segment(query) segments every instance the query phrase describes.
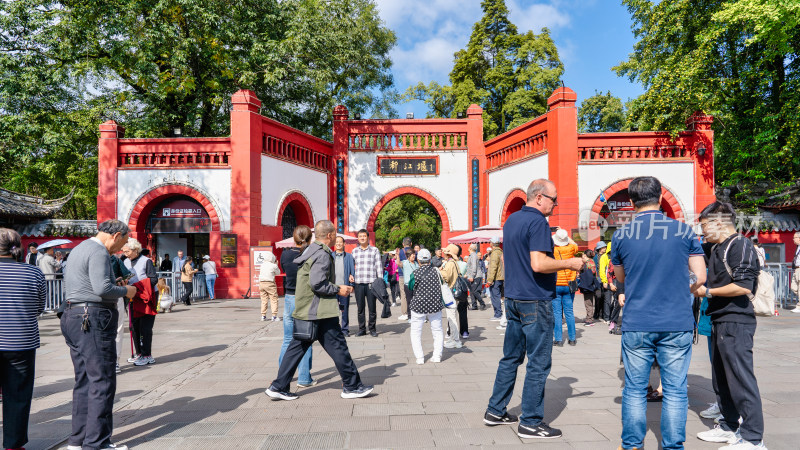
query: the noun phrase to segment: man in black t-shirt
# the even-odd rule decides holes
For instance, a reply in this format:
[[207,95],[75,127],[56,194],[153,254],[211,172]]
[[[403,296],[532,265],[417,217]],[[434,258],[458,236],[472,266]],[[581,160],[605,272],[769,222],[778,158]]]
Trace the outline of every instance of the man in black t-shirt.
[[[712,333],[713,351],[712,382],[723,417],[718,428],[698,433],[698,438],[711,442],[726,442],[738,450],[761,448],[764,425],[761,400],[753,366],[753,340],[757,323],[750,297],[756,292],[758,276],[760,272],[758,257],[752,242],[741,235],[735,230],[736,216],[733,208],[729,203],[715,202],[706,207],[699,217],[707,242],[714,244],[709,250],[708,277],[707,286],[700,287],[695,294],[699,297],[708,297],[708,307],[706,312],[711,318],[713,326]],[[739,424],[740,416],[743,421]]]

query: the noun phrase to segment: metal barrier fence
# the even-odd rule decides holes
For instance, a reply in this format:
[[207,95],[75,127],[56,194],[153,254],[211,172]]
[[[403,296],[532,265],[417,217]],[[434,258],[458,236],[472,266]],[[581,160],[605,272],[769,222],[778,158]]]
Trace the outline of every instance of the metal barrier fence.
[[798,300],[797,296],[790,290],[793,273],[790,263],[780,263],[778,264],[768,264],[763,268],[774,277],[775,281],[774,287],[776,296],[776,303],[785,309],[793,308],[797,304]]
[[[57,274],[55,279],[46,279],[47,291],[45,305],[45,311],[56,311],[65,297],[65,293],[62,274]],[[171,291],[173,294],[173,298],[177,301],[185,294],[184,284],[180,282],[180,276],[174,277],[172,272],[157,272],[158,278],[164,278]],[[205,274],[202,272],[197,272],[193,278],[193,291],[190,297],[191,301],[208,297],[205,279]]]

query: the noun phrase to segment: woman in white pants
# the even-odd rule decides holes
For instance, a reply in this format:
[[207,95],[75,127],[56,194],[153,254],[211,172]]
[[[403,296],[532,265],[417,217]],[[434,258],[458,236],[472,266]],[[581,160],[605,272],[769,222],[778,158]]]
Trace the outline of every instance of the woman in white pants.
[[443,349],[442,314],[443,304],[441,290],[441,279],[437,269],[430,265],[431,255],[429,250],[423,248],[416,257],[420,267],[413,272],[410,284],[412,296],[409,307],[411,317],[410,321],[412,349],[415,355],[417,364],[424,364],[425,360],[422,345],[422,330],[425,320],[429,320],[434,343],[433,353],[430,361],[440,363]]

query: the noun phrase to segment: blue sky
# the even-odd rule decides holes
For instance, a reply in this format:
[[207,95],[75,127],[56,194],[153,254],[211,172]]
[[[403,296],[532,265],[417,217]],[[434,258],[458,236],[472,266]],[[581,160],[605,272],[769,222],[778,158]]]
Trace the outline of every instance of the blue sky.
[[[611,67],[626,59],[635,42],[631,29],[631,16],[618,0],[505,0],[510,12],[510,19],[522,33],[530,29],[537,33],[544,27],[548,27],[559,51],[559,55],[565,67],[563,82],[577,93],[579,102],[595,93],[608,91],[626,101],[643,93],[641,86],[630,82],[611,71]],[[391,53],[396,89],[402,93],[406,88],[419,82],[437,81],[441,84],[449,84],[448,76],[453,64],[453,53],[466,46],[474,23],[480,20],[482,13],[479,0],[376,0],[381,17],[385,24],[397,34],[398,43]],[[401,118],[408,112],[414,112],[417,118],[425,117],[427,107],[420,101],[396,105]]]

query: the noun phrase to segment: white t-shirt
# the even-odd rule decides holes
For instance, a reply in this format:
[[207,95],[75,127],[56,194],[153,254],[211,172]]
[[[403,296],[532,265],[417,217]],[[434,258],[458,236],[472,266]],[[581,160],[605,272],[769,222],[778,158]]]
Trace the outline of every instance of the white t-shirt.
[[209,260],[204,263],[203,262],[202,269],[206,276],[207,275],[217,275],[215,262]]

